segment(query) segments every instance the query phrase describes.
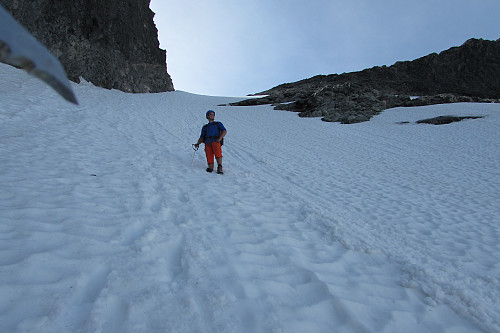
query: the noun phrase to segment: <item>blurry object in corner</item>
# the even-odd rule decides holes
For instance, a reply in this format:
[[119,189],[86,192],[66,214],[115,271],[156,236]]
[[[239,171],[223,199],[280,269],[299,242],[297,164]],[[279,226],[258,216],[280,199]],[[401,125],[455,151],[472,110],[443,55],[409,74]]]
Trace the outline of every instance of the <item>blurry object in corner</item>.
[[0,5],[0,62],[6,63],[15,67],[23,69],[47,83],[63,97],[71,103],[78,104],[78,103],[62,66],[56,57],[55,57],[33,36],[20,24]]

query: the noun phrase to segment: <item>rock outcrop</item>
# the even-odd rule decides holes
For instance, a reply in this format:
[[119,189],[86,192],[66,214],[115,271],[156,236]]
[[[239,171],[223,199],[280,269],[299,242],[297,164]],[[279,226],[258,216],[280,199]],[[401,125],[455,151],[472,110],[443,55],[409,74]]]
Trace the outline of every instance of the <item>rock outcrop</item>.
[[232,105],[252,105],[273,104],[277,110],[297,111],[301,117],[321,117],[326,121],[346,123],[355,123],[369,120],[374,115],[386,109],[399,106],[416,106],[434,104],[460,102],[498,102],[500,98],[500,40],[492,41],[477,39],[470,39],[461,46],[451,48],[438,54],[434,53],[413,61],[399,62],[389,67],[376,67],[358,72],[317,76],[293,83],[284,84],[257,94],[268,96],[244,101]]
[[157,92],[174,90],[173,84],[166,68],[166,51],[159,48],[157,30],[153,20],[154,14],[149,7],[149,0],[82,0],[64,1],[42,0],[0,0],[1,5],[7,10],[61,61],[70,80],[78,82],[81,77],[97,86],[129,92]]

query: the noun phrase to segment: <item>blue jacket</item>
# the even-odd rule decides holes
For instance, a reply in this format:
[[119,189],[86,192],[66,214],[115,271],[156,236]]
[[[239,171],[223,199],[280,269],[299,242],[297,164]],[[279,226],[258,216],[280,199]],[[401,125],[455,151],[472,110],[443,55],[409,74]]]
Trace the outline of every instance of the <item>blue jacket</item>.
[[207,144],[211,143],[217,140],[220,136],[222,132],[226,130],[224,126],[221,122],[218,122],[214,121],[203,126],[202,128],[200,137],[204,139],[204,143]]

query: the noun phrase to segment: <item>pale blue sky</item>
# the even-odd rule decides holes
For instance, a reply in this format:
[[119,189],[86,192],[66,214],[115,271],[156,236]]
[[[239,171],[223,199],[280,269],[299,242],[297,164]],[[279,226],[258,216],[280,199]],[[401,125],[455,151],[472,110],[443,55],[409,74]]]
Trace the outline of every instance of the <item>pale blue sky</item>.
[[400,60],[412,60],[433,52],[440,52],[453,46],[458,46],[471,37],[495,40],[500,38],[500,0],[315,0],[306,1],[302,0],[152,0],[150,7],[156,13],[155,22],[159,32],[160,47],[167,50],[167,67],[176,89],[205,95],[241,96],[266,90],[282,83],[297,81],[319,74],[329,74],[356,71],[375,66],[391,65]]

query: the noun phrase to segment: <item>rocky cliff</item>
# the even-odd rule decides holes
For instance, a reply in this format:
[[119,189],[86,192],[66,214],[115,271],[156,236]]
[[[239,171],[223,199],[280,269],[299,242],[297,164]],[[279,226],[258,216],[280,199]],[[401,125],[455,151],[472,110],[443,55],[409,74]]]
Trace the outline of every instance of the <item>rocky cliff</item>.
[[492,41],[477,39],[470,39],[461,46],[451,48],[438,54],[434,53],[413,61],[399,62],[389,67],[376,67],[358,72],[318,76],[293,83],[284,84],[255,95],[268,95],[267,97],[240,102],[233,105],[248,105],[273,104],[276,109],[299,112],[300,117],[321,117],[326,121],[349,123],[367,121],[374,115],[388,108],[400,106],[411,106],[470,101],[498,102],[500,98],[500,40]]
[[0,0],[3,6],[61,61],[70,80],[79,82],[80,76],[98,86],[130,92],[157,92],[174,90],[173,84],[166,68],[166,51],[159,48],[157,30],[153,20],[154,14],[149,7],[150,0],[82,0],[64,1],[42,0]]

